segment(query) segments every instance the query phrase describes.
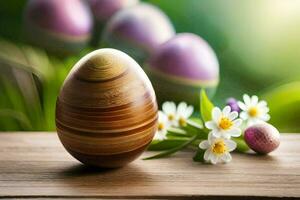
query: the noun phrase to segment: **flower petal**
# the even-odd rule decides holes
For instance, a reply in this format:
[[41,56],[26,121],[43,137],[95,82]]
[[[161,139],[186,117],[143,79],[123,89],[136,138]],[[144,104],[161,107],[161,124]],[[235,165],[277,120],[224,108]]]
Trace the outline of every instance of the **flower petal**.
[[187,119],[193,114],[194,108],[194,107],[190,105],[190,106],[187,107],[185,111],[184,110],[182,114],[185,119]]
[[185,102],[180,102],[178,105],[177,110],[177,114],[182,115],[185,111],[187,108],[187,103]]
[[244,102],[238,101],[238,105],[240,109],[245,111],[246,109],[247,111],[247,106],[243,103]]
[[235,127],[239,127],[242,123],[243,120],[241,119],[237,119],[233,121],[233,126]]
[[246,105],[251,105],[251,100],[249,96],[250,95],[244,94],[243,97],[243,99]]
[[269,108],[267,107],[259,107],[260,112],[263,113],[268,113],[269,112]]
[[214,141],[216,138],[213,133],[214,132],[210,132],[208,135],[208,141],[210,145],[214,143]]
[[231,138],[231,134],[230,131],[226,131],[228,132],[223,132],[221,135],[222,138],[226,139],[230,139]]
[[218,158],[215,154],[211,153],[210,160],[212,164],[217,164],[218,160]]
[[213,139],[222,137],[222,133],[220,131],[214,130],[211,132],[213,137],[215,137]]
[[199,145],[199,148],[204,149],[208,149],[210,146],[208,140],[206,140],[202,141]]
[[227,132],[233,137],[239,137],[241,134],[241,129],[234,127]]
[[231,154],[227,152],[223,154],[221,158],[225,163],[227,163],[231,161],[232,159],[231,155],[229,155]]
[[176,112],[176,104],[174,102],[166,101],[168,102],[164,102],[162,106],[162,108],[163,112],[167,114],[167,115],[172,114],[174,114],[175,116]]
[[166,114],[161,111],[158,111],[158,120],[159,122],[163,122],[163,123],[167,121],[168,120],[166,115],[164,115]]
[[266,121],[270,120],[270,115],[269,114],[265,114],[261,116],[258,118],[264,121]]
[[222,113],[220,109],[221,108],[215,107],[214,107],[212,111],[212,116],[213,122],[214,120],[217,124],[219,120],[222,115]]
[[243,110],[240,114],[240,118],[244,120],[247,120],[249,117],[248,113],[244,111]]
[[228,117],[230,121],[231,119],[231,121],[237,118],[238,116],[238,112],[234,111],[230,113],[229,113]]
[[233,151],[236,147],[237,145],[234,141],[230,140],[226,140],[224,141],[226,145],[229,152]]
[[231,110],[231,107],[229,106],[225,106],[222,111],[223,115],[226,117],[230,114]]
[[256,106],[258,102],[258,97],[255,95],[254,94],[251,98],[251,104],[252,106]]
[[161,130],[163,131],[157,131],[154,137],[154,140],[163,140],[168,138],[166,136],[167,132],[166,130],[165,130]]
[[259,107],[263,107],[267,106],[267,102],[263,100],[262,100],[258,102],[257,106]]
[[216,123],[213,121],[209,121],[205,123],[205,126],[209,129],[216,129],[217,127]]
[[210,149],[207,149],[204,154],[204,160],[209,161],[211,156],[211,152]]

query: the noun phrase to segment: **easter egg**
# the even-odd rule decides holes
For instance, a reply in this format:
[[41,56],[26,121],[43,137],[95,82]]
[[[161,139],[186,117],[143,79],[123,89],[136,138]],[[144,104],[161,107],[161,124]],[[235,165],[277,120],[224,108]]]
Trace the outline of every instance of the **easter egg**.
[[234,98],[230,97],[232,98],[228,98],[226,101],[226,105],[230,106],[231,110],[231,111],[235,111],[239,113],[241,110],[238,104],[238,101]]
[[279,132],[275,127],[270,124],[263,122],[262,123],[256,124],[249,127],[245,130],[244,137],[245,141],[250,148],[254,151],[261,154],[267,154],[273,151],[279,146],[280,142],[280,136]]
[[105,23],[106,21],[118,11],[127,7],[137,4],[140,1],[138,0],[88,0],[88,4],[89,3],[93,14],[97,22]]
[[66,149],[71,155],[83,163],[89,165],[101,167],[120,167],[136,159],[146,148],[151,141],[157,128],[158,109],[153,88],[149,80],[144,72],[138,64],[130,57],[126,54],[118,50],[112,49],[100,49],[86,55],[76,63],[67,77],[61,89],[57,100],[56,109],[56,124],[58,136]]
[[85,47],[90,38],[93,22],[91,13],[89,7],[80,0],[29,0],[24,15],[24,26],[27,39],[32,43],[55,53],[59,54],[63,53],[64,54],[76,53]]
[[213,50],[206,41],[194,34],[188,33],[182,33],[177,35],[168,41],[161,45],[145,64],[145,69],[149,77],[153,84],[159,102],[161,103],[165,101],[185,101],[194,105],[198,105],[201,88],[205,88],[210,96],[212,96],[216,87],[217,87],[219,80],[219,67],[218,60]]
[[89,0],[87,1],[90,6],[94,19],[94,27],[93,31],[92,42],[91,40],[92,45],[97,46],[99,45],[99,43],[103,29],[105,25],[109,19],[111,17],[118,11],[125,8],[132,6],[138,3],[140,1],[138,0]]
[[108,21],[103,33],[102,43],[105,46],[116,48],[122,50],[127,53],[138,61],[141,62],[150,54],[160,45],[172,37],[175,33],[174,29],[168,17],[158,8],[150,4],[144,3],[140,3],[140,4],[121,10],[118,12]]

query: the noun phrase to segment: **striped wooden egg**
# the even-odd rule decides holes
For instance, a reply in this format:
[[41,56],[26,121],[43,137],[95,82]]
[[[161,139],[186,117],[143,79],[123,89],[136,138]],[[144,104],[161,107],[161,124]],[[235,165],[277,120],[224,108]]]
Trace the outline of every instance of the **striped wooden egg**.
[[142,69],[133,59],[123,52],[113,49],[99,49],[85,56],[75,65],[66,79],[62,87],[57,100],[56,113],[56,125],[59,138],[68,152],[73,156],[84,164],[102,167],[120,167],[132,161],[142,153],[151,141],[157,128],[157,105],[154,91],[148,78]]

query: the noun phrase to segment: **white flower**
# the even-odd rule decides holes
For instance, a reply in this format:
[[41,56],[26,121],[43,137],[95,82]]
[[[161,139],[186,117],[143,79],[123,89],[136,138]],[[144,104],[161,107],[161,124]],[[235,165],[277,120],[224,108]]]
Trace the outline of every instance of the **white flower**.
[[213,136],[220,138],[221,137],[229,139],[231,136],[234,137],[239,137],[241,134],[241,129],[238,127],[242,124],[242,120],[238,118],[238,114],[236,111],[232,112],[230,106],[226,106],[222,111],[217,107],[214,107],[212,111],[212,120],[205,123],[206,128],[213,130],[211,132]]
[[159,111],[158,114],[158,128],[155,134],[154,139],[155,140],[163,140],[167,138],[167,130],[170,126],[170,124],[167,117],[163,112]]
[[177,122],[176,126],[186,126],[188,118],[193,114],[193,110],[194,110],[193,106],[189,105],[189,107],[185,102],[181,102],[181,104],[180,102],[177,108]]
[[244,102],[240,102],[239,100],[238,104],[239,106],[242,111],[240,114],[240,116],[242,119],[247,121],[247,125],[251,125],[262,121],[267,121],[270,119],[270,115],[268,114],[269,110],[269,109],[267,106],[267,102],[265,101],[259,101],[257,96],[253,95],[255,96],[250,97],[246,94],[244,94],[243,97]]
[[208,140],[206,140],[202,141],[199,145],[200,148],[206,150],[204,154],[204,160],[213,163],[211,164],[215,164],[219,162],[224,162],[226,163],[231,161],[233,159],[232,158],[229,152],[233,151],[236,147],[236,143],[234,141],[227,139],[214,137],[212,133],[211,132],[208,136]]
[[168,120],[171,125],[175,125],[176,123],[176,113],[177,115],[176,104],[173,102],[172,102],[166,101],[168,102],[164,102],[162,106],[162,110],[166,115]]
[[180,127],[186,126],[188,118],[193,114],[193,110],[194,110],[193,106],[189,105],[189,106],[184,102],[180,102],[176,110],[176,104],[173,102],[165,102],[162,106],[162,108],[163,112],[167,115],[168,119],[171,124],[172,125],[176,127]]

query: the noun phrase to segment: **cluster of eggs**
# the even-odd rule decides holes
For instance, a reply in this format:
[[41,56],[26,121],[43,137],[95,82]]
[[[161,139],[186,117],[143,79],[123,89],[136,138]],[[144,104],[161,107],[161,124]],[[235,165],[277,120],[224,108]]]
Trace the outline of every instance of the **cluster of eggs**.
[[[93,51],[78,61],[69,74],[62,87],[57,100],[56,111],[56,125],[59,138],[68,152],[81,162],[90,165],[101,167],[120,167],[135,159],[144,151],[153,138],[157,128],[158,112],[157,99],[159,104],[165,101],[185,101],[196,106],[199,102],[199,95],[201,88],[205,88],[212,95],[219,82],[219,64],[216,55],[207,42],[197,35],[190,33],[181,33],[176,35],[173,27],[167,16],[156,7],[146,3],[138,3],[138,0],[87,0],[91,9],[80,0],[30,0],[25,15],[25,20],[30,38],[47,49],[60,52],[69,52],[80,49],[90,40],[93,23],[91,12],[93,13],[94,22],[101,25],[105,24],[101,40],[104,45],[117,49],[106,48]],[[244,138],[249,147],[258,153],[266,154],[279,147],[279,133],[277,129],[266,123],[262,123],[246,128]],[[229,99],[228,104],[232,106],[236,103],[234,99]],[[150,81],[140,65],[135,60],[139,61],[148,75]],[[233,109],[239,112],[239,107]]]
[[[24,14],[25,30],[28,39],[35,44],[58,54],[66,54],[78,52],[84,48],[91,40],[92,36],[99,42],[98,46],[118,49],[126,53],[135,59],[146,71],[150,79],[153,83],[159,103],[166,100],[181,101],[186,101],[191,104],[197,105],[201,88],[206,88],[209,94],[213,94],[218,84],[219,78],[219,66],[217,58],[214,52],[207,42],[197,35],[188,33],[176,35],[173,25],[167,16],[157,7],[148,3],[143,3],[138,0],[29,0]],[[96,29],[101,27],[101,33]]]
[[[47,49],[59,53],[67,53],[78,52],[90,41],[95,24],[103,29],[100,38],[102,46],[109,47],[95,51],[83,57],[73,68],[64,82],[57,100],[56,111],[56,125],[59,138],[68,152],[84,164],[102,167],[117,167],[122,166],[136,158],[147,146],[151,141],[157,128],[157,114],[158,110],[157,99],[159,103],[167,100],[178,101],[185,101],[196,106],[201,88],[206,88],[212,94],[218,83],[219,77],[219,66],[217,58],[213,50],[206,41],[197,35],[190,33],[176,34],[172,24],[167,16],[155,6],[134,0],[29,0],[24,16],[28,39]],[[148,78],[138,63],[141,63],[149,77]]]
[[[148,51],[165,41],[174,35],[174,30],[170,21],[166,15],[156,7],[146,3],[138,3],[138,0],[29,0],[25,9],[24,15],[25,33],[29,41],[46,49],[52,52],[59,53],[71,53],[81,51],[91,40],[92,36],[101,41],[111,47],[118,47],[123,50],[132,46],[138,48],[136,51]],[[104,36],[99,31],[93,35],[99,25]],[[129,45],[127,41],[133,41]]]

